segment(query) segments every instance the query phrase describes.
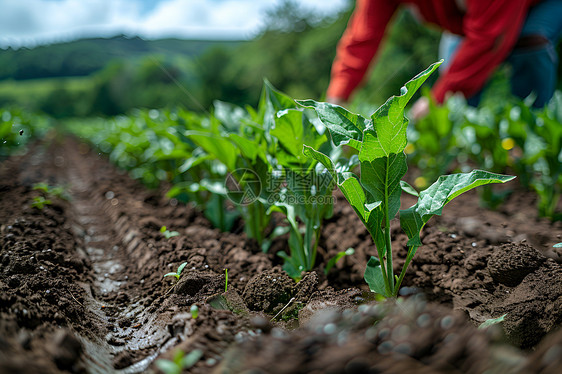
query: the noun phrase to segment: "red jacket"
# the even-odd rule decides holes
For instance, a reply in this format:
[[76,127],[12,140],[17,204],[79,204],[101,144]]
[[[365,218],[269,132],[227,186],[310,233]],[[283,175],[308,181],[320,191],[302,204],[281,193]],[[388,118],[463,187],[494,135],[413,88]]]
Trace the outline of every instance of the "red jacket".
[[438,80],[433,88],[433,94],[437,101],[442,103],[447,92],[461,92],[468,98],[480,90],[496,67],[509,55],[517,40],[529,8],[541,0],[464,0],[466,10],[462,10],[456,5],[460,1],[446,0],[357,0],[356,8],[338,45],[336,58],[333,64],[328,96],[346,100],[360,83],[378,49],[387,25],[401,3],[415,4],[424,20],[451,32],[465,37],[448,69]]

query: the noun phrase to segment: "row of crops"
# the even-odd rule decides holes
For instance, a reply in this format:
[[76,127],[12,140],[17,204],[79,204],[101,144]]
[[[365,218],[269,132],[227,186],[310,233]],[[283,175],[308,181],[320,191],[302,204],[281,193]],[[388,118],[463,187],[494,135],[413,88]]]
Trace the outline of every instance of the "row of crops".
[[[240,217],[247,236],[256,240],[264,251],[268,250],[273,239],[288,232],[289,253],[280,252],[286,272],[298,281],[302,272],[310,270],[316,265],[316,252],[323,221],[333,215],[333,188],[338,185],[373,237],[380,257],[371,259],[366,275],[372,290],[391,297],[398,289],[402,277],[393,277],[389,222],[398,212],[401,189],[418,197],[418,204],[400,212],[401,225],[410,238],[407,266],[419,244],[419,232],[430,217],[440,213],[440,209],[453,198],[471,188],[483,185],[480,191],[483,204],[494,208],[504,197],[507,190],[497,193],[490,183],[503,183],[511,178],[492,173],[508,173],[518,175],[521,186],[537,191],[539,214],[556,221],[562,218],[556,207],[562,187],[562,94],[557,93],[548,107],[539,111],[531,110],[524,102],[504,101],[478,109],[467,106],[463,99],[453,98],[443,107],[433,106],[427,118],[409,125],[404,116],[405,106],[437,64],[406,84],[401,96],[391,98],[368,119],[339,107],[310,100],[297,102],[265,82],[258,107],[242,107],[216,101],[212,113],[202,114],[181,110],[138,110],[128,116],[67,122],[64,129],[93,144],[113,162],[150,187],[161,185],[171,186],[167,196],[199,207],[214,226],[228,232]],[[45,120],[6,110],[2,112],[1,130],[4,138],[14,144],[25,141],[19,131],[25,126],[24,135],[43,134]],[[406,174],[406,161],[420,175],[411,186],[400,179]],[[351,252],[342,252],[326,263],[326,273],[337,260]],[[286,225],[272,225],[273,216],[283,218]],[[438,178],[455,170],[464,173]],[[423,211],[429,204],[435,209]],[[488,172],[470,171],[477,168]]]
[[52,126],[53,122],[48,117],[27,112],[17,108],[7,108],[3,110],[0,108],[0,161],[15,152],[25,149],[25,145],[31,140],[43,137]]
[[[431,104],[430,115],[416,123],[409,135],[410,146],[406,150],[410,155],[409,161],[420,169],[423,177],[419,180],[418,187],[423,188],[440,174],[455,169],[466,170],[472,165],[494,172],[507,172],[516,174],[520,184],[525,188],[534,190],[537,194],[539,215],[554,220],[562,219],[561,213],[555,211],[561,194],[562,178],[562,93],[557,91],[549,104],[542,110],[531,109],[529,104],[514,98],[508,99],[500,98],[499,102],[489,102],[486,106],[479,108],[469,107],[462,98],[453,97],[442,107]],[[481,191],[482,204],[493,209],[504,200],[505,193],[497,194],[490,188],[486,188]]]

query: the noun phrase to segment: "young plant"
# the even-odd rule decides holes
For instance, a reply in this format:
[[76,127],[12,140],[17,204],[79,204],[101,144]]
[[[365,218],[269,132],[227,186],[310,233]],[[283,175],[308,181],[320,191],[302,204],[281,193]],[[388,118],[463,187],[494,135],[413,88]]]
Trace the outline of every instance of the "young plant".
[[164,275],[163,277],[172,276],[177,277],[175,278],[179,280],[179,279],[183,270],[187,264],[187,262],[184,262],[178,267],[176,272],[171,272]]
[[427,116],[415,122],[408,134],[409,143],[405,149],[410,162],[415,164],[420,170],[423,176],[418,178],[414,183],[418,189],[423,189],[436,180],[441,175],[447,173],[450,169],[454,160],[458,153],[456,141],[456,136],[458,119],[454,118],[462,116],[462,112],[458,112],[459,106],[457,98],[451,98],[446,104],[439,107],[428,91],[423,94],[428,99],[430,111]]
[[169,231],[166,226],[162,226],[160,229],[160,232],[164,235],[166,239],[170,239],[172,237],[177,236],[180,234],[176,231]]
[[222,166],[224,170],[220,183],[211,192],[217,196],[221,203],[214,212],[218,215],[226,213],[225,204],[228,198],[234,204],[245,223],[244,228],[248,237],[256,240],[260,246],[264,240],[264,234],[269,223],[270,216],[267,212],[268,207],[266,191],[262,188],[271,169],[267,156],[267,142],[262,124],[258,122],[254,123],[249,114],[242,109],[230,104],[215,101],[215,117],[210,118],[205,126],[192,127],[183,133],[189,140],[199,147],[212,159],[212,163]]
[[497,318],[489,319],[488,319],[478,326],[478,329],[485,329],[493,325],[503,322],[505,318],[507,315],[507,313]]
[[356,252],[353,248],[349,248],[345,251],[341,251],[337,253],[337,255],[330,259],[325,267],[324,272],[327,276],[329,272],[341,258],[352,255]]
[[[387,297],[396,297],[408,266],[421,244],[420,234],[423,227],[432,216],[441,214],[443,207],[455,197],[477,186],[493,183],[503,183],[515,178],[478,170],[468,173],[442,176],[427,189],[418,194],[414,189],[401,179],[407,171],[406,157],[404,150],[407,143],[406,130],[408,121],[404,114],[405,107],[416,91],[441,62],[434,64],[405,84],[399,96],[392,97],[368,119],[348,111],[342,107],[327,103],[320,103],[310,100],[298,102],[303,106],[315,109],[320,119],[328,128],[336,146],[345,144],[359,151],[359,157],[361,172],[360,177],[351,172],[340,172],[336,169],[335,164],[327,155],[305,145],[303,150],[304,154],[322,163],[331,174],[333,178],[368,230],[374,241],[378,255],[369,260],[365,274],[365,278],[372,291]],[[418,196],[418,202],[409,208],[400,211],[400,225],[409,238],[407,255],[399,277],[394,275],[391,241],[390,222],[400,210],[401,189]]]
[[190,313],[192,318],[194,319],[198,318],[199,314],[199,309],[196,304],[193,304],[190,308]]
[[[503,173],[512,163],[510,153],[513,140],[509,139],[503,128],[506,123],[505,118],[505,111],[500,104],[492,106],[486,106],[481,108],[465,107],[463,111],[464,115],[462,129],[459,133],[459,142],[464,144],[464,148],[470,158],[478,164],[481,168],[497,173]],[[489,185],[478,190],[481,205],[490,209],[496,209],[512,191],[506,190],[498,192],[493,189],[493,186]]]
[[225,270],[225,292],[224,290],[225,294],[228,290],[228,270],[227,268],[223,269]]
[[562,212],[557,211],[558,203],[562,195],[562,106],[562,94],[556,93],[550,103],[543,111],[538,113],[536,122],[531,124],[531,131],[538,139],[540,150],[534,159],[533,166],[536,172],[536,176],[532,180],[531,184],[539,196],[538,207],[540,216],[547,217],[554,221],[562,220]]
[[62,200],[69,200],[69,196],[68,195],[62,186],[51,186],[44,182],[40,182],[33,185],[33,190],[41,191],[46,197],[57,198],[61,199]]
[[198,362],[203,355],[202,351],[198,349],[192,351],[186,355],[181,349],[177,349],[171,361],[166,359],[159,359],[154,363],[160,370],[166,374],[179,374],[183,372],[183,371],[192,367]]
[[42,196],[38,196],[40,197],[34,197],[32,203],[31,202],[31,207],[41,210],[46,206],[44,205],[51,205],[52,203],[52,201],[48,199],[46,199]]
[[[263,127],[267,130],[268,146],[268,156],[274,172],[270,177],[268,185],[270,192],[270,205],[269,212],[281,212],[289,224],[289,253],[279,250],[278,255],[284,259],[284,269],[294,280],[299,280],[302,272],[311,270],[315,264],[318,245],[322,228],[323,220],[330,217],[333,211],[333,201],[332,192],[335,185],[330,175],[316,161],[303,155],[302,150],[304,144],[328,153],[335,159],[340,157],[341,149],[333,149],[327,139],[324,125],[312,116],[313,112],[298,107],[292,98],[276,90],[266,81],[260,109],[271,115],[264,115]],[[347,170],[356,165],[357,157],[350,159],[340,159],[338,166]]]
[[329,174],[324,172],[323,167],[302,154],[302,148],[304,144],[317,148],[326,142],[327,138],[324,134],[320,135],[304,111],[295,109],[288,109],[278,112],[271,134],[277,139],[276,149],[276,160],[282,171],[279,180],[282,184],[276,199],[270,210],[280,212],[285,215],[290,227],[289,245],[290,255],[283,251],[277,252],[284,260],[284,270],[293,278],[299,280],[302,272],[311,270],[315,266],[317,249],[321,232],[323,220],[330,217],[333,211],[333,200],[332,193],[334,184]]

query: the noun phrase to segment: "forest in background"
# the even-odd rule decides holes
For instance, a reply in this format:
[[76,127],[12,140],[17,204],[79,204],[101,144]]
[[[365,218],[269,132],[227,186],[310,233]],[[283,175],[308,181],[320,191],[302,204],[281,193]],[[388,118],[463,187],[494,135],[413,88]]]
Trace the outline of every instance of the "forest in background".
[[[349,19],[352,8],[330,17],[320,18],[288,0],[264,15],[266,26],[255,39],[247,41],[205,41],[172,39],[144,40],[138,37],[117,36],[106,39],[88,39],[37,47],[32,49],[0,50],[0,107],[15,106],[36,112],[43,112],[56,118],[110,116],[126,113],[135,108],[169,108],[178,106],[195,111],[208,111],[215,99],[241,105],[256,105],[265,78],[277,88],[293,97],[322,100],[329,81],[330,70],[337,44]],[[398,93],[402,84],[438,58],[439,31],[417,23],[409,12],[404,10],[398,14],[388,31],[383,50],[361,90],[357,92],[354,101],[375,109],[390,96]]]

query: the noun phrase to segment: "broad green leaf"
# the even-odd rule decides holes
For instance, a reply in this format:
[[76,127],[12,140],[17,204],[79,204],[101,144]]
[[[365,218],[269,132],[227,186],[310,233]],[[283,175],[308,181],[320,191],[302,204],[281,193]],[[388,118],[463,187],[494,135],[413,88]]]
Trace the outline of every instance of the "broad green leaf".
[[212,193],[216,195],[225,196],[227,195],[227,191],[223,181],[219,180],[220,181],[214,181],[206,179],[203,179],[199,184],[199,191],[204,190],[210,191]]
[[504,183],[516,178],[513,176],[503,175],[480,170],[475,170],[469,173],[464,173],[442,176],[428,188],[420,193],[418,202],[410,208],[400,211],[400,220],[401,226],[409,238],[408,245],[421,245],[420,232],[429,219],[435,215],[441,215],[443,207],[453,199],[461,194],[479,186],[494,183]]
[[296,279],[300,279],[300,278],[302,271],[298,271],[298,265],[295,260],[291,257],[285,252],[281,251],[280,251],[276,254],[284,260],[283,269],[291,278]]
[[340,181],[335,165],[331,158],[325,154],[307,145],[303,145],[302,151],[305,156],[312,158],[322,164],[332,176],[332,177],[339,185]]
[[385,284],[384,278],[382,272],[381,264],[378,258],[372,256],[369,260],[364,274],[364,278],[368,285],[371,291],[382,295],[386,297],[390,297],[386,289]]
[[361,161],[361,185],[372,195],[374,200],[382,202],[382,210],[387,213],[390,219],[394,218],[400,207],[401,186],[400,181],[407,171],[406,156],[401,152],[397,154],[392,154],[388,157],[382,157],[374,159],[371,161]]
[[274,118],[276,113],[281,110],[292,108],[296,108],[296,103],[292,98],[275,89],[267,79],[264,79],[264,85],[261,96],[259,106],[259,121],[262,122],[263,127],[268,133],[274,126]]
[[241,120],[248,118],[247,112],[242,108],[233,104],[217,100],[213,101],[214,111],[214,115],[224,126],[228,131],[232,132],[236,132],[240,126]]
[[411,186],[411,185],[404,181],[400,181],[401,190],[413,196],[419,197],[419,194],[415,188]]
[[264,79],[264,86],[263,90],[266,100],[270,102],[275,111],[276,112],[285,109],[292,108],[296,108],[295,100],[289,96],[276,89],[267,79]]
[[303,153],[307,156],[312,158],[324,165],[336,181],[338,186],[344,195],[369,230],[372,219],[371,214],[381,205],[381,201],[369,202],[367,200],[367,196],[356,175],[350,172],[338,173],[332,160],[326,155],[306,145],[303,148]]
[[190,138],[208,153],[215,156],[215,158],[227,166],[228,170],[236,170],[236,163],[239,153],[238,148],[227,139],[212,133],[208,133],[200,131],[186,131],[184,135]]
[[273,136],[277,138],[281,146],[289,153],[297,158],[301,158],[302,154],[303,138],[303,127],[302,118],[303,114],[302,111],[294,110],[285,110],[278,113],[275,123],[275,127],[270,132]]
[[309,158],[303,156],[302,149],[304,144],[317,148],[328,139],[324,135],[320,135],[305,114],[303,110],[299,109],[288,109],[277,112],[275,122],[275,126],[269,133],[277,139],[279,147],[277,154],[277,159],[280,164],[286,167],[295,168],[293,167],[306,168],[311,167],[316,163],[311,163]]
[[252,162],[254,162],[259,153],[264,152],[260,149],[260,145],[254,141],[233,133],[228,135],[228,137],[239,149],[243,156],[247,158]]
[[[214,157],[212,155],[208,154],[203,151],[196,153],[194,150],[192,157],[187,158],[184,163],[180,166],[179,165],[178,172],[183,173],[198,165],[207,160],[213,159]],[[202,150],[202,147],[197,149]]]
[[364,142],[361,148],[359,156],[361,161],[366,160],[370,161],[376,158],[388,156],[402,152],[407,144],[406,132],[408,121],[404,114],[404,110],[409,101],[419,88],[431,74],[442,62],[441,61],[431,65],[424,71],[405,84],[401,89],[401,95],[389,98],[371,117],[374,125],[364,130]]
[[317,102],[313,100],[295,101],[302,106],[314,109],[317,113],[319,118],[329,130],[334,144],[338,146],[346,144],[358,150],[360,150],[363,139],[363,132],[367,127],[371,126],[371,121],[357,114],[350,112],[343,107],[328,103],[322,102]]

